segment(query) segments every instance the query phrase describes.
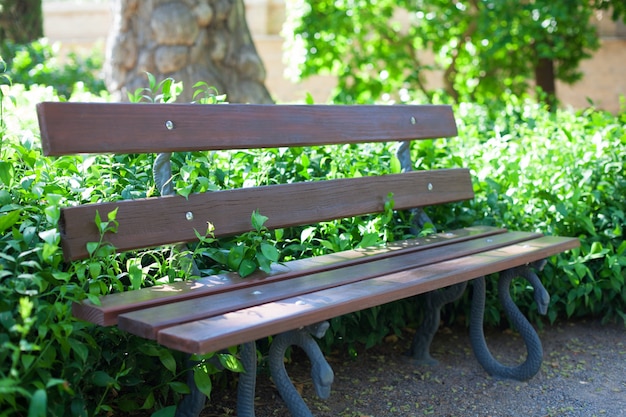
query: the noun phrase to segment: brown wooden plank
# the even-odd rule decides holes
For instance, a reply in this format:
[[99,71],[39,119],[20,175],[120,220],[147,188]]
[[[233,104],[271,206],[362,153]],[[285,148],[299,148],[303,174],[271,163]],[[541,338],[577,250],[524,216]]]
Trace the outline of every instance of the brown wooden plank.
[[108,233],[105,239],[117,249],[121,251],[196,240],[195,231],[206,233],[208,221],[214,225],[215,236],[234,235],[251,230],[250,215],[255,210],[270,218],[266,224],[269,229],[316,223],[322,221],[382,211],[391,192],[397,210],[459,201],[473,198],[473,191],[470,175],[466,168],[428,171],[414,171],[401,174],[276,185],[212,192],[190,195],[188,199],[181,196],[171,196],[77,206],[62,209],[60,227],[64,256],[68,261],[87,257],[86,243],[99,241],[99,232],[94,221],[97,211],[103,219],[117,207],[118,233]]
[[348,313],[415,295],[517,266],[526,264],[579,246],[579,240],[574,238],[542,237],[537,239],[439,263],[431,264],[423,267],[345,285],[253,307],[203,320],[188,323],[160,330],[157,338],[158,342],[168,347],[190,353],[207,353],[322,321]]
[[[456,136],[457,132],[451,107],[435,105],[401,105],[392,106],[370,105],[347,106],[329,105],[254,105],[238,104],[218,105],[95,103],[71,103],[45,102],[37,105],[43,150],[46,155],[58,155],[82,153],[147,153],[204,150],[213,150],[356,143],[379,141],[395,141]],[[169,120],[174,125],[172,130],[165,126]]]
[[185,281],[138,290],[112,294],[102,297],[100,305],[96,305],[87,300],[73,304],[73,315],[78,318],[104,326],[117,325],[117,317],[121,314],[150,307],[202,297],[217,293],[244,287],[249,287],[292,278],[306,274],[311,274],[371,261],[442,246],[474,239],[483,239],[498,234],[505,233],[506,229],[483,226],[477,226],[434,234],[426,237],[397,241],[381,247],[374,247],[351,250],[309,258],[293,260],[284,264],[274,265],[273,272],[269,275],[259,271],[245,278],[241,278],[237,273],[229,273],[208,276],[195,280]]
[[118,323],[120,329],[148,339],[156,339],[158,330],[187,322],[199,320],[250,307],[342,285],[417,268],[430,264],[486,251],[539,237],[539,233],[511,232],[433,248],[418,252],[409,253],[331,270],[309,274],[290,279],[288,283],[275,281],[263,285],[233,290],[228,292],[131,312],[119,316]]

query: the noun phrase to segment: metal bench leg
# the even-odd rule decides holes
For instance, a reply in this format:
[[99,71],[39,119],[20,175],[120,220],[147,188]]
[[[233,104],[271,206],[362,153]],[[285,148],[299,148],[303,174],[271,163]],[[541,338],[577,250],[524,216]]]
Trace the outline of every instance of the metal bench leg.
[[254,404],[257,370],[256,342],[249,342],[242,345],[241,354],[241,360],[245,371],[239,375],[237,402],[237,417],[255,417]]
[[[240,374],[238,385],[237,407],[238,417],[254,417],[254,402],[256,382],[257,362],[255,342],[250,342],[242,345],[241,352],[241,360],[245,371]],[[195,383],[193,366],[197,364],[191,360],[191,355],[187,355],[187,365],[189,369],[187,376],[187,384],[190,389],[190,393],[183,398],[176,409],[175,417],[198,417],[203,409],[207,398],[197,387]],[[217,358],[213,357],[209,360],[219,369],[224,369]]]
[[421,296],[424,313],[423,320],[417,330],[408,354],[416,364],[425,365],[434,365],[438,363],[430,354],[430,347],[435,334],[439,328],[440,320],[440,311],[443,305],[454,301],[462,295],[466,288],[467,282],[463,282],[440,290],[433,291],[426,293]]
[[195,362],[191,360],[191,355],[188,355],[186,361],[189,369],[187,372],[187,384],[190,389],[190,393],[183,398],[176,408],[175,417],[198,417],[204,407],[206,401],[206,397],[197,387],[195,383],[193,366],[195,365]]
[[474,280],[470,323],[470,341],[477,360],[490,375],[498,377],[522,381],[530,379],[537,373],[541,366],[543,355],[542,344],[534,328],[511,299],[509,287],[512,280],[517,277],[523,278],[530,282],[534,289],[534,297],[541,314],[546,314],[550,297],[532,268],[542,269],[546,261],[541,261],[531,265],[517,267],[501,272],[498,285],[498,296],[507,316],[523,338],[527,351],[527,357],[525,361],[517,366],[506,366],[497,361],[490,352],[485,339],[483,329],[485,298],[485,278],[481,277]]
[[284,355],[287,348],[292,345],[300,346],[306,353],[311,361],[312,369],[311,374],[317,397],[324,399],[329,397],[334,375],[332,369],[324,357],[319,347],[311,335],[321,338],[329,327],[328,321],[312,326],[308,326],[304,328],[283,333],[274,337],[269,352],[269,364],[271,375],[278,390],[293,417],[312,417],[311,412],[291,382],[284,366]]

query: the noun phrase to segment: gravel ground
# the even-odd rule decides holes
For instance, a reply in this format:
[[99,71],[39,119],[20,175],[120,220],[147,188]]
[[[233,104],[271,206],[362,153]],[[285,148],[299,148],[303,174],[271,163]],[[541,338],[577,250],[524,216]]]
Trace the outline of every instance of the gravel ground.
[[[382,346],[359,352],[355,359],[339,354],[327,358],[336,373],[331,397],[326,400],[316,399],[309,376],[310,368],[305,355],[296,350],[287,368],[296,386],[300,391],[316,417],[381,417],[392,416],[489,417],[591,417],[595,416],[626,417],[626,328],[622,325],[602,325],[594,321],[583,321],[547,326],[539,332],[544,348],[544,362],[538,374],[529,381],[521,382],[495,379],[487,375],[474,358],[470,347],[466,329],[441,328],[433,342],[432,354],[440,363],[435,366],[415,366],[403,355],[410,343],[411,335],[409,331],[402,339],[391,338]],[[525,350],[521,338],[509,330],[487,332],[487,340],[494,356],[505,363],[525,359]],[[285,416],[289,414],[268,376],[260,374],[257,385],[256,417]],[[227,389],[215,389],[210,403],[202,413],[203,417],[236,416],[234,387]]]

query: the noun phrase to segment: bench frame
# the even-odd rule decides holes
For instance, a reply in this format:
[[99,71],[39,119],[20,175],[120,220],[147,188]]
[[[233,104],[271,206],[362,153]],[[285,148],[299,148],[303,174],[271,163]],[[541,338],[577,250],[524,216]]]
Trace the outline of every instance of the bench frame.
[[[85,153],[158,153],[153,170],[162,197],[130,201],[91,204],[62,209],[60,228],[64,253],[68,262],[88,256],[86,244],[100,239],[93,218],[118,209],[119,232],[105,237],[119,251],[193,241],[209,220],[215,227],[216,236],[236,235],[250,230],[249,215],[254,209],[269,217],[267,228],[282,228],[383,211],[386,198],[392,191],[396,210],[412,210],[416,229],[429,221],[422,207],[474,198],[469,171],[463,169],[411,172],[410,140],[456,136],[456,127],[450,106],[342,106],[121,104],[117,103],[39,103],[38,110],[43,149],[46,155]],[[256,366],[255,340],[276,334],[270,350],[270,371],[292,415],[312,415],[289,381],[283,365],[284,349],[293,344],[303,347],[312,361],[314,385],[322,397],[329,395],[333,374],[313,338],[323,336],[329,318],[424,293],[425,316],[411,347],[410,355],[418,363],[433,363],[428,349],[438,327],[440,307],[462,295],[469,280],[476,280],[474,292],[483,290],[484,275],[501,272],[501,291],[507,293],[510,280],[518,276],[532,282],[540,309],[547,307],[547,295],[535,273],[543,259],[580,245],[578,240],[481,226],[388,244],[383,247],[348,251],[276,265],[270,274],[258,272],[244,279],[232,273],[103,297],[99,306],[88,301],[72,306],[75,316],[104,326],[117,324],[121,329],[189,354],[213,352],[242,344],[241,357],[247,371],[239,377],[238,414],[253,416]],[[170,152],[378,142],[400,141],[397,156],[403,166],[403,174],[280,185],[197,194],[184,198],[176,195],[171,184]],[[529,359],[517,368],[502,367],[489,355],[482,332],[482,303],[475,293],[471,339],[479,361],[491,375],[520,379],[532,378],[541,364],[541,344],[532,327],[522,334],[529,349]],[[205,400],[189,376],[188,383],[193,391],[178,406],[177,416],[199,415]],[[506,313],[522,314],[504,298]],[[145,219],[150,211],[158,212],[147,227]],[[299,200],[309,202],[287,211]]]

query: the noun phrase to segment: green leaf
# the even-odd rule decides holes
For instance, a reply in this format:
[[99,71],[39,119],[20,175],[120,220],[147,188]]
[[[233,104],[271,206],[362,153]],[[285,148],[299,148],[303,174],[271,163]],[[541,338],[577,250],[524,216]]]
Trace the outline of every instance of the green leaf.
[[0,161],[0,179],[7,187],[11,187],[13,181],[14,173],[14,168],[12,163],[4,161]]
[[47,392],[43,389],[37,389],[30,400],[29,408],[28,413],[28,417],[42,417],[46,416],[47,408]]
[[251,274],[257,270],[257,266],[255,262],[249,259],[243,259],[239,266],[239,267],[237,271],[242,278],[247,276]]
[[100,306],[101,305],[101,301],[99,296],[95,294],[88,293],[86,296],[89,301],[96,306]]
[[67,384],[67,381],[63,379],[56,378],[52,378],[48,380],[46,384],[46,388],[49,388],[60,385],[64,385]]
[[202,369],[198,367],[194,368],[194,381],[198,389],[205,395],[209,398],[211,394],[212,388],[212,384],[210,376]]
[[154,391],[151,390],[145,400],[140,409],[149,409],[153,408],[155,402]]
[[373,332],[371,332],[367,337],[367,342],[366,340],[365,348],[368,349],[376,345],[376,344],[378,340],[377,335]]
[[170,350],[162,349],[159,352],[159,357],[160,361],[164,367],[174,374],[176,373],[176,362]]
[[94,221],[100,233],[100,234],[104,234],[104,232],[103,228],[107,227],[103,225],[102,219],[98,210],[96,210],[96,215],[95,213]]
[[377,233],[366,233],[357,247],[364,248],[374,246],[378,244],[379,242],[379,238]]
[[313,227],[308,227],[301,231],[300,238],[301,242],[306,242],[314,236],[317,230],[317,228]]
[[189,394],[190,390],[187,384],[180,382],[176,381],[172,381],[168,383],[168,384],[173,391],[180,394]]
[[272,263],[272,262],[267,259],[262,253],[257,253],[255,257],[256,262],[258,267],[258,269],[267,273],[271,273],[272,267],[271,269]]
[[398,158],[394,156],[390,160],[390,167],[391,173],[396,174],[401,173],[402,169],[401,164]]
[[24,369],[29,369],[32,364],[36,358],[36,356],[27,354],[23,354],[21,357],[21,359],[22,365]]
[[176,406],[169,406],[158,410],[151,414],[151,417],[174,417],[176,413]]
[[156,80],[153,74],[149,72],[146,72],[146,75],[148,79],[149,85],[149,89],[154,92],[156,87]]
[[39,232],[39,236],[42,240],[50,245],[55,245],[59,242],[60,238],[60,234],[58,230],[59,229],[53,228],[55,229],[51,229]]
[[20,210],[15,210],[1,216],[0,217],[0,233],[4,233],[6,230],[10,228],[19,220],[20,216]]
[[228,256],[229,252],[224,249],[223,249],[210,248],[203,252],[203,256],[207,256],[212,259],[216,262],[221,265],[228,266]]
[[112,222],[116,220],[117,215],[119,207],[116,207],[116,208],[108,213],[107,212],[107,217],[110,222]]
[[257,231],[261,231],[263,228],[264,223],[268,220],[268,217],[261,215],[257,210],[252,213],[251,217],[251,221],[253,228]]
[[231,270],[236,271],[238,270],[244,258],[246,249],[243,245],[238,245],[240,246],[235,246],[230,249],[228,255],[227,261],[227,265]]
[[221,365],[225,368],[233,372],[244,372],[245,370],[242,363],[234,356],[230,354],[219,354],[218,357]]
[[310,105],[316,104],[314,98],[310,92],[306,92],[305,99],[305,104]]
[[188,198],[191,193],[192,193],[193,189],[193,184],[189,184],[185,186],[177,189],[177,194],[183,196],[183,197]]
[[85,416],[87,415],[86,411],[86,407],[84,398],[76,397],[74,397],[71,402],[70,408],[72,417],[73,416]]
[[104,387],[106,387],[115,383],[115,379],[110,376],[109,374],[104,371],[100,370],[93,372],[92,378],[92,382],[97,386]]
[[96,242],[87,242],[87,244],[85,245],[87,248],[87,253],[90,255],[88,256],[93,256],[100,245],[100,243]]
[[602,253],[603,248],[601,243],[599,242],[593,242],[590,252],[591,255],[595,255],[601,253]]
[[82,363],[86,363],[88,357],[89,351],[87,347],[82,343],[75,340],[70,340],[69,343],[71,348],[75,353]]
[[11,204],[12,200],[12,198],[11,194],[8,190],[4,189],[0,189],[0,206],[5,206]]
[[163,97],[164,101],[168,101],[169,97],[170,99],[172,94],[171,88],[172,88],[173,79],[171,78],[167,78],[161,82],[161,90],[163,94]]
[[140,289],[143,281],[143,272],[141,266],[141,258],[132,258],[127,261],[127,266],[128,274],[130,279],[131,289],[134,290]]
[[99,261],[94,261],[89,263],[89,272],[90,276],[94,279],[98,278],[101,274],[102,265]]
[[278,250],[276,247],[268,243],[263,242],[262,244],[261,242],[261,251],[262,253],[269,261],[274,262],[278,262],[280,254]]

